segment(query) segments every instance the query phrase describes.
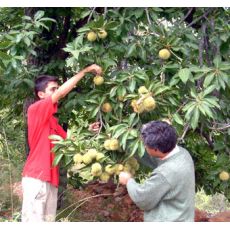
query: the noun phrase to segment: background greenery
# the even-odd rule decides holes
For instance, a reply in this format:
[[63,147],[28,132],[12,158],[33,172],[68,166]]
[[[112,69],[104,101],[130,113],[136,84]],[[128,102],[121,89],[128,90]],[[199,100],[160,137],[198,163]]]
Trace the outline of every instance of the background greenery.
[[[106,158],[102,163],[104,166],[109,163],[125,163],[127,159],[133,155],[143,156],[143,146],[139,137],[139,129],[142,124],[151,120],[162,119],[169,119],[177,130],[180,144],[189,150],[194,160],[196,169],[196,183],[197,189],[202,187],[207,194],[223,193],[230,200],[230,181],[221,181],[218,176],[221,171],[230,171],[229,147],[230,149],[229,88],[230,84],[229,71],[230,12],[228,8],[114,8],[110,7],[100,8],[66,8],[0,8],[0,123],[0,143],[1,157],[13,167],[21,166],[25,159],[25,150],[23,106],[24,100],[33,95],[33,79],[39,74],[47,74],[59,76],[60,84],[68,79],[85,66],[94,63],[101,65],[103,69],[104,84],[96,87],[90,75],[86,76],[66,99],[60,102],[59,119],[64,126],[69,128],[69,139],[57,149],[57,162],[61,161],[68,169],[73,166],[73,157],[76,152],[83,152],[90,148],[95,148],[105,154]],[[138,88],[143,85],[147,87],[156,101],[156,108],[152,111],[138,114],[134,112],[130,104],[132,100],[139,99]],[[112,137],[119,139],[121,147],[118,151],[106,151],[103,147],[104,140]],[[93,136],[87,130],[88,124],[96,120],[102,121],[103,125],[100,135]],[[108,36],[104,39],[97,38],[94,42],[87,41],[87,33],[92,30],[96,32],[102,29],[107,30]],[[171,57],[167,60],[163,60],[158,57],[158,51],[163,48],[170,49]],[[112,106],[112,113],[104,113],[101,108],[103,102],[109,102]],[[142,166],[136,174],[137,178],[146,173]],[[72,140],[75,135],[77,141]],[[70,147],[75,148],[70,151]]]

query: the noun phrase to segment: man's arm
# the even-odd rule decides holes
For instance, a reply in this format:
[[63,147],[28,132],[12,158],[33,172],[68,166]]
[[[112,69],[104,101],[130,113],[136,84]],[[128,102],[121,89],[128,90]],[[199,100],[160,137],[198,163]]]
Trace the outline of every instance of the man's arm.
[[87,73],[94,73],[99,75],[103,72],[102,71],[101,67],[95,64],[91,65],[82,70],[71,78],[64,83],[53,93],[51,97],[52,99],[53,104],[57,103],[59,99],[60,99],[66,96],[75,86],[85,75]]

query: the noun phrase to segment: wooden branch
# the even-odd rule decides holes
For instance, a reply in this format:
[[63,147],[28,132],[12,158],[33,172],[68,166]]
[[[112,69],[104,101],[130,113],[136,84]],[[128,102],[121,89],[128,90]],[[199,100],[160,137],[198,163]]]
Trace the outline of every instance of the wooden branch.
[[148,23],[150,26],[152,24],[150,18],[149,14],[148,7],[146,7],[145,10]]
[[212,130],[220,131],[223,130],[230,128],[230,124],[223,124],[223,126],[221,127],[208,127]]
[[204,14],[197,18],[188,25],[188,27],[190,27],[205,17],[214,10],[212,8],[208,10],[204,13]]
[[189,8],[189,9],[187,13],[179,23],[180,24],[185,21],[186,21],[186,20],[191,14],[193,12],[195,8],[193,7]]

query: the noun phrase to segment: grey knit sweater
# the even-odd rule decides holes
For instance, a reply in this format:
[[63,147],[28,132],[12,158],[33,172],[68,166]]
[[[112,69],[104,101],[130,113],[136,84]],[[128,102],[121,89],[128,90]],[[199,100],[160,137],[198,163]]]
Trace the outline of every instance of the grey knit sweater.
[[136,183],[134,179],[129,179],[127,185],[128,192],[131,198],[136,204],[140,208],[144,210],[144,221],[156,221],[160,222],[162,221],[166,222],[177,221],[194,221],[195,191],[195,183],[194,166],[193,161],[189,153],[184,148],[180,147],[178,152],[164,160],[156,160],[157,165],[150,177],[142,184]]

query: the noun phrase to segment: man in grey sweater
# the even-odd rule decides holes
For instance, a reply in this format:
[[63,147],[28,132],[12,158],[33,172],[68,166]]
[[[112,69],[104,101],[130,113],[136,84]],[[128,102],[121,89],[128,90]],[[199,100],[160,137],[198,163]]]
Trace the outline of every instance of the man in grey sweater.
[[163,221],[167,222],[176,221],[194,221],[195,201],[195,180],[193,160],[187,150],[181,147],[177,146],[177,137],[175,129],[172,126],[165,122],[159,121],[153,121],[144,125],[141,130],[141,134],[145,148],[149,156],[145,156],[145,160],[148,159],[151,164],[156,166],[149,178],[141,184],[139,184],[133,179],[129,173],[125,172],[121,172],[119,176],[119,182],[124,185],[126,185],[129,195],[135,204],[140,208],[144,210],[144,221]]

